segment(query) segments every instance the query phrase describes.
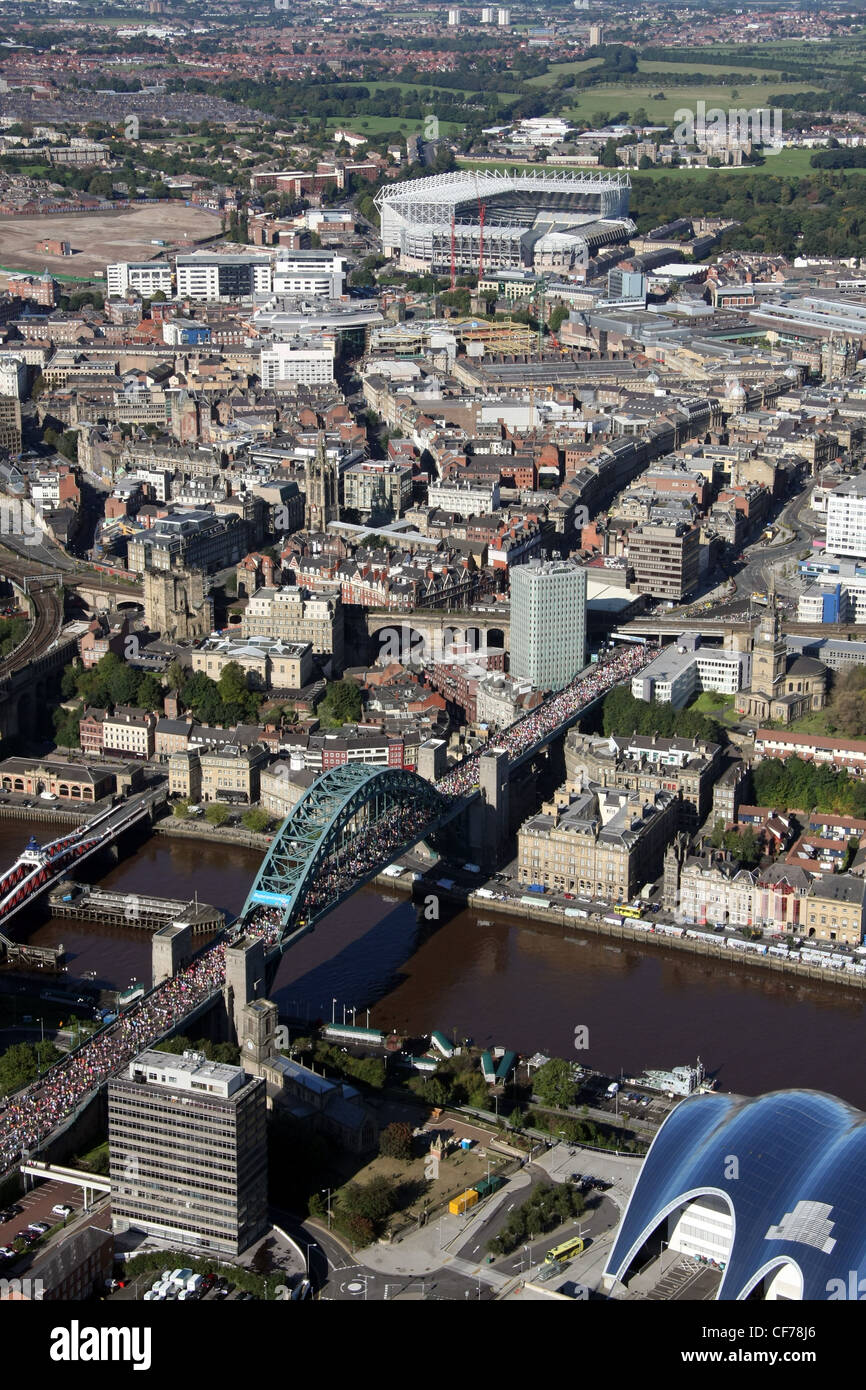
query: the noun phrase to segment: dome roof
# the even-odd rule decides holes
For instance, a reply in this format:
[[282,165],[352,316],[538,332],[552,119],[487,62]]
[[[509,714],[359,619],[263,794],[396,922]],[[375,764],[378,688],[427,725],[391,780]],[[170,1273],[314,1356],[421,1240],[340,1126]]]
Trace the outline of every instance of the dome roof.
[[[644,1242],[667,1216],[702,1194],[722,1199],[733,1215],[733,1240],[717,1296],[721,1301],[745,1298],[763,1276],[785,1263],[795,1265],[803,1277],[803,1300],[828,1300],[833,1289],[848,1285],[850,1271],[866,1278],[866,1229],[862,1217],[862,1195],[866,1181],[866,1115],[838,1099],[816,1091],[790,1090],[747,1099],[721,1095],[692,1096],[680,1103],[664,1122],[649,1151],[616,1238],[605,1274],[622,1279]],[[733,1180],[730,1157],[737,1156],[737,1180]]]

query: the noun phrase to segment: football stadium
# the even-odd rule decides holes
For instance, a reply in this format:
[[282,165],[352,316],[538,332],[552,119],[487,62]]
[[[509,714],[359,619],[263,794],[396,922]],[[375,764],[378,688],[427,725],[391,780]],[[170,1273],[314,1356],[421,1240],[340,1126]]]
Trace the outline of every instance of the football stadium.
[[484,170],[452,172],[382,187],[375,199],[381,218],[381,237],[385,254],[397,257],[402,268],[440,274],[493,272],[510,268],[565,273],[581,269],[600,246],[629,239],[636,226],[627,216],[631,181],[625,172],[571,171],[507,173]]

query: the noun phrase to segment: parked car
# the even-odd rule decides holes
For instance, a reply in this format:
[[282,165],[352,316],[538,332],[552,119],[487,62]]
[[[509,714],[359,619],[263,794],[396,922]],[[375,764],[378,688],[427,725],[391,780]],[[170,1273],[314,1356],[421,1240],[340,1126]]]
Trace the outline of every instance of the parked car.
[[60,1217],[64,1219],[68,1218],[72,1213],[72,1208],[66,1204],[58,1203],[53,1206],[51,1210],[51,1215]]
[[29,1224],[27,1228],[28,1230],[43,1234],[49,1230],[50,1230],[50,1226],[47,1222],[37,1221]]

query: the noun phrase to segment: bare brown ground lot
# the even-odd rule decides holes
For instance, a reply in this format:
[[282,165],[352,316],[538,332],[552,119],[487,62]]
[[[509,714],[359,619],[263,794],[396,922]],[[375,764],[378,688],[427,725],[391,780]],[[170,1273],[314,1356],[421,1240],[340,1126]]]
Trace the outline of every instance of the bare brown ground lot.
[[[154,238],[164,239],[169,247],[179,241],[199,241],[218,234],[221,226],[219,215],[192,206],[161,204],[131,211],[90,214],[63,214],[27,217],[0,218],[0,265],[24,271],[41,271],[46,268],[57,274],[79,277],[92,276],[95,271],[104,271],[106,264],[122,260],[150,260],[162,254],[162,249],[151,244]],[[69,241],[74,253],[70,256],[52,256],[36,250],[36,246],[43,238]]]

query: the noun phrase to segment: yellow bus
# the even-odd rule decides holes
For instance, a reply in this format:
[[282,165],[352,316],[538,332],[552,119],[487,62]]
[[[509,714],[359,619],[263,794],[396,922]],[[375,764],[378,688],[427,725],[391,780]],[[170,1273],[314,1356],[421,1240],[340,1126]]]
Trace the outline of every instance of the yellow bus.
[[639,918],[641,915],[641,909],[626,905],[619,905],[613,910],[622,917],[631,918]]
[[584,1252],[584,1240],[580,1237],[575,1237],[546,1252],[545,1259],[546,1263],[563,1263]]

